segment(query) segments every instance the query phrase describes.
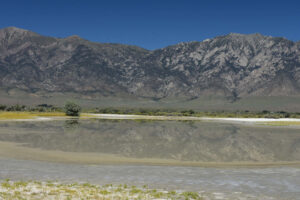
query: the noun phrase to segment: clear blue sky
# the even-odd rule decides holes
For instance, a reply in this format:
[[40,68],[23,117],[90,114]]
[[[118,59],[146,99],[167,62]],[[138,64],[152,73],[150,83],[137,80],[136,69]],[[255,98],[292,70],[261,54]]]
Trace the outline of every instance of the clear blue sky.
[[72,35],[78,35],[89,40],[99,42],[110,42],[137,45],[149,49],[154,49],[163,47],[185,41],[200,41],[204,39],[227,34],[231,32],[242,33],[254,33],[258,32],[265,35],[278,36],[282,36],[294,41],[300,40],[300,1],[292,0],[273,1],[253,0],[146,0],[80,0],[2,0],[0,6],[0,29],[9,26],[14,26],[30,30],[45,35],[59,37],[66,37]]

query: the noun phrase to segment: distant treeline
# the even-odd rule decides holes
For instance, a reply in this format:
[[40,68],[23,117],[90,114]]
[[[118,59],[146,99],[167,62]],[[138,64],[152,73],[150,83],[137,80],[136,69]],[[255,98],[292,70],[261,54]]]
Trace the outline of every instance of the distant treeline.
[[[116,108],[110,107],[108,108],[103,108],[83,109],[83,112],[93,113],[116,114],[129,114],[144,115],[167,116],[186,116],[205,117],[203,116],[212,117],[232,117],[255,118],[300,118],[300,113],[296,113],[283,111],[270,111],[266,110],[260,111],[247,111],[249,110],[241,111],[196,111],[191,109],[187,110],[171,109],[162,108],[164,109],[138,108]],[[63,112],[64,108],[51,105],[47,104],[42,104],[35,106],[30,106],[20,105],[0,105],[0,111],[11,111],[26,112],[24,111],[33,112]]]
[[0,105],[0,111],[8,111],[23,112],[27,111],[32,112],[59,112],[63,110],[62,108],[56,107],[52,105],[45,104],[41,104],[36,106],[28,106],[16,104],[17,105]]

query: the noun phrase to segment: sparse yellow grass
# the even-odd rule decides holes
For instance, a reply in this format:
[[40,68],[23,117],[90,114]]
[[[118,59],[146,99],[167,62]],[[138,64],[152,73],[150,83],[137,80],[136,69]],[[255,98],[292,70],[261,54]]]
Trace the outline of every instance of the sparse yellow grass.
[[0,112],[0,119],[4,120],[9,119],[31,119],[36,117],[36,115],[31,114],[33,113],[25,112]]
[[61,112],[0,112],[0,120],[18,119],[33,119],[37,117],[62,117],[66,116],[65,113]]
[[263,125],[278,126],[294,126],[292,125],[299,126],[300,124],[300,122],[298,121],[277,121],[275,122],[268,122],[262,123]]
[[81,112],[80,117],[87,118],[95,118],[95,116],[91,114],[87,113],[82,113]]

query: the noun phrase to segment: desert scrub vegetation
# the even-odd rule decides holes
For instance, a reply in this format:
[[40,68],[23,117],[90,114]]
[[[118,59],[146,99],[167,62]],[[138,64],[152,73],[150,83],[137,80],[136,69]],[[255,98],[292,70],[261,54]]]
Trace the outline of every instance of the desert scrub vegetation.
[[52,105],[45,104],[41,104],[34,106],[30,106],[15,104],[17,105],[0,105],[0,111],[18,112],[62,112],[62,108],[56,107]]
[[80,183],[64,184],[56,182],[43,182],[31,181],[25,182],[23,181],[15,182],[8,180],[4,180],[0,185],[0,199],[13,200],[19,200],[24,199],[28,200],[47,199],[55,199],[66,200],[70,199],[79,200],[84,199],[107,200],[144,199],[142,200],[153,199],[162,199],[195,200],[202,200],[201,194],[197,192],[177,191],[171,191],[150,189],[146,186],[141,187],[122,185],[114,185],[108,184],[103,186],[95,185],[87,183]]

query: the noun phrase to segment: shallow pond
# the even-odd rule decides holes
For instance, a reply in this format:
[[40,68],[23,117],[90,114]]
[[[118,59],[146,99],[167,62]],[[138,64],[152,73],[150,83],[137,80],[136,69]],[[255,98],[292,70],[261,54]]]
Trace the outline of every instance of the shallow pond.
[[252,194],[259,198],[261,194],[280,199],[297,199],[300,195],[300,129],[277,127],[261,127],[252,125],[208,122],[158,121],[128,120],[107,120],[91,119],[89,120],[77,120],[34,122],[0,122],[0,178],[29,179],[70,181],[89,181],[95,183],[111,183],[146,184],[151,186],[184,189],[201,190],[226,193],[239,192]]

